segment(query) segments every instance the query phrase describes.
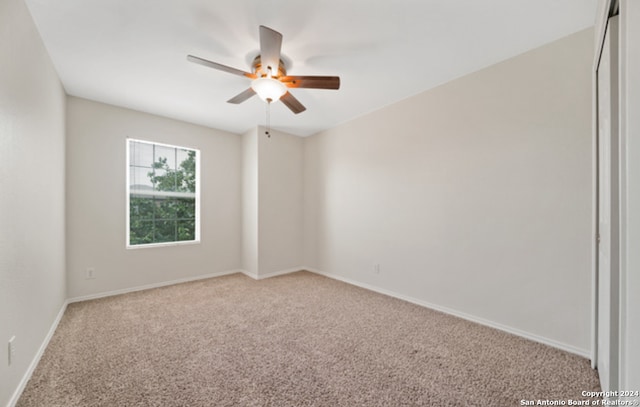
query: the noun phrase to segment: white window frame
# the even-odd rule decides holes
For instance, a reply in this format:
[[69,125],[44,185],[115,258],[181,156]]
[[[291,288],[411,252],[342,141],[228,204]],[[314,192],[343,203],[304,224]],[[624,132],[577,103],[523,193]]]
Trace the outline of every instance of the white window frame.
[[[125,191],[126,199],[126,225],[125,223],[126,234],[125,241],[127,249],[137,249],[157,247],[178,246],[196,244],[200,244],[200,198],[201,174],[200,170],[201,152],[199,149],[191,147],[181,146],[146,140],[130,138],[126,138],[126,187]],[[190,150],[196,152],[195,166],[196,174],[195,213],[195,240],[165,242],[142,244],[130,245],[130,183],[131,179],[130,168],[130,148],[131,142],[136,142],[171,148]],[[169,192],[157,191],[149,195],[162,196],[175,196]]]

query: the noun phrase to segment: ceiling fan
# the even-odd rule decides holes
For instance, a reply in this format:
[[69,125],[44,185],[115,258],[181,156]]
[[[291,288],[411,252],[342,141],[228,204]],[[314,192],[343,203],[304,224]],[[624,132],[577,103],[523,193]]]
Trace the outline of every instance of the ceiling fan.
[[250,87],[227,101],[229,103],[238,104],[243,102],[256,94],[267,103],[271,103],[280,100],[295,114],[300,113],[307,109],[288,90],[288,88],[340,89],[340,78],[336,76],[291,76],[287,75],[286,67],[281,57],[282,34],[268,27],[259,26],[260,42],[260,54],[256,56],[252,64],[252,73],[214,62],[192,55],[187,56],[188,61],[205,66],[252,79]]

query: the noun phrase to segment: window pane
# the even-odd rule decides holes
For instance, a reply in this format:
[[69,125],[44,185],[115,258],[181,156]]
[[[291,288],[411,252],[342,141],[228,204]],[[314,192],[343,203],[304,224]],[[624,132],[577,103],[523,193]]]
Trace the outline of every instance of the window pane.
[[182,241],[195,240],[195,220],[181,220],[177,222],[178,232],[177,240]]
[[196,151],[190,151],[187,158],[183,161],[182,161],[180,165],[183,171],[184,176],[183,181],[181,185],[183,187],[182,191],[194,193],[196,192]]
[[175,181],[173,174],[173,172],[169,172],[162,168],[155,168],[153,174],[151,177],[154,183],[154,189],[157,191],[174,191]]
[[149,167],[130,167],[130,191],[132,192],[137,190],[140,191],[149,191],[153,190],[153,185],[151,179],[148,174],[153,170]]
[[130,219],[145,220],[153,220],[154,218],[155,206],[153,198],[130,197]]
[[176,211],[176,217],[179,219],[195,219],[195,199],[176,199],[177,204]]
[[196,173],[198,154],[197,150],[168,146],[133,140],[129,140],[129,186],[129,245],[138,245],[195,240],[197,236],[199,210],[197,206],[198,197]]
[[177,200],[173,199],[156,199],[156,211],[155,220],[175,220],[177,211]]
[[143,166],[147,167],[151,167],[154,161],[154,144],[131,141],[130,144],[130,161],[131,165]]
[[149,220],[145,221],[136,219],[130,219],[130,245],[149,244],[155,242],[154,237],[154,224],[153,220]]
[[164,163],[164,164],[167,169],[176,170],[176,159],[175,161],[176,153],[176,148],[166,146],[162,146],[156,145],[155,154],[155,158],[154,162],[160,162]]
[[189,150],[183,149],[177,149],[176,153],[177,155],[177,164],[178,166],[186,160],[188,160],[189,156]]
[[177,241],[176,236],[176,220],[155,220],[155,231],[154,242],[168,242]]

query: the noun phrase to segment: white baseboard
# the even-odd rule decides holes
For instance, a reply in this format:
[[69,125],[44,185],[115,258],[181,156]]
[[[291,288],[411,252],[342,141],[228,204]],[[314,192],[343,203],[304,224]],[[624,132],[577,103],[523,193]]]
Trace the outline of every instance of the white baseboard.
[[259,279],[258,275],[256,273],[250,272],[246,270],[240,270],[240,272],[248,277],[253,278],[251,279],[257,280]]
[[14,407],[17,403],[20,397],[37,366],[46,349],[62,318],[69,302],[65,301],[62,306],[37,352],[31,362],[13,394],[9,400],[7,407]]
[[263,274],[258,274],[244,270],[239,271],[254,280],[260,280],[296,272],[306,270],[306,268],[302,267],[295,267],[293,268],[285,269],[272,272]]
[[122,289],[104,292],[82,296],[74,297],[67,300],[68,303],[71,303],[101,298],[156,288],[205,279],[238,273],[241,273],[255,280],[259,280],[286,274],[303,270],[305,268],[299,267],[281,270],[265,274],[258,275],[241,269],[235,270],[231,270],[184,278],[138,286]]
[[67,303],[71,303],[95,299],[128,293],[167,286],[194,281],[238,273],[248,274],[242,270],[230,270],[225,271],[212,273],[167,281],[122,289],[99,293],[76,297],[68,299]]
[[325,272],[313,268],[303,267],[304,270],[366,289],[396,298],[421,306],[448,314],[473,322],[493,328],[543,344],[589,359],[591,355],[590,351],[560,342],[515,328],[482,318],[452,309],[407,296],[385,289],[340,276]]
[[264,279],[273,277],[292,273],[305,270],[305,268],[303,267],[292,267],[294,268],[285,269],[268,273],[262,274],[260,275],[258,279]]

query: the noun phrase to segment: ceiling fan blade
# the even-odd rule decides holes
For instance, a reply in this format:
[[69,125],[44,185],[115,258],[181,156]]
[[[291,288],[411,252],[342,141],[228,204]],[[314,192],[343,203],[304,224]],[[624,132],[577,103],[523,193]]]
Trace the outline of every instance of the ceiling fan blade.
[[241,103],[248,99],[256,94],[256,92],[251,88],[249,88],[237,95],[227,101],[228,103],[237,104]]
[[293,113],[298,114],[306,110],[306,107],[299,102],[290,92],[286,92],[280,99]]
[[268,73],[270,68],[272,76],[276,76],[278,73],[279,63],[281,55],[282,34],[265,26],[259,26],[260,44],[260,58],[264,74]]
[[202,65],[208,67],[226,72],[237,75],[242,76],[249,77],[247,78],[255,79],[257,76],[254,74],[214,62],[198,57],[192,55],[188,55],[187,58],[188,61]]
[[340,78],[336,76],[286,76],[278,79],[290,88],[303,88],[326,89],[340,89]]

